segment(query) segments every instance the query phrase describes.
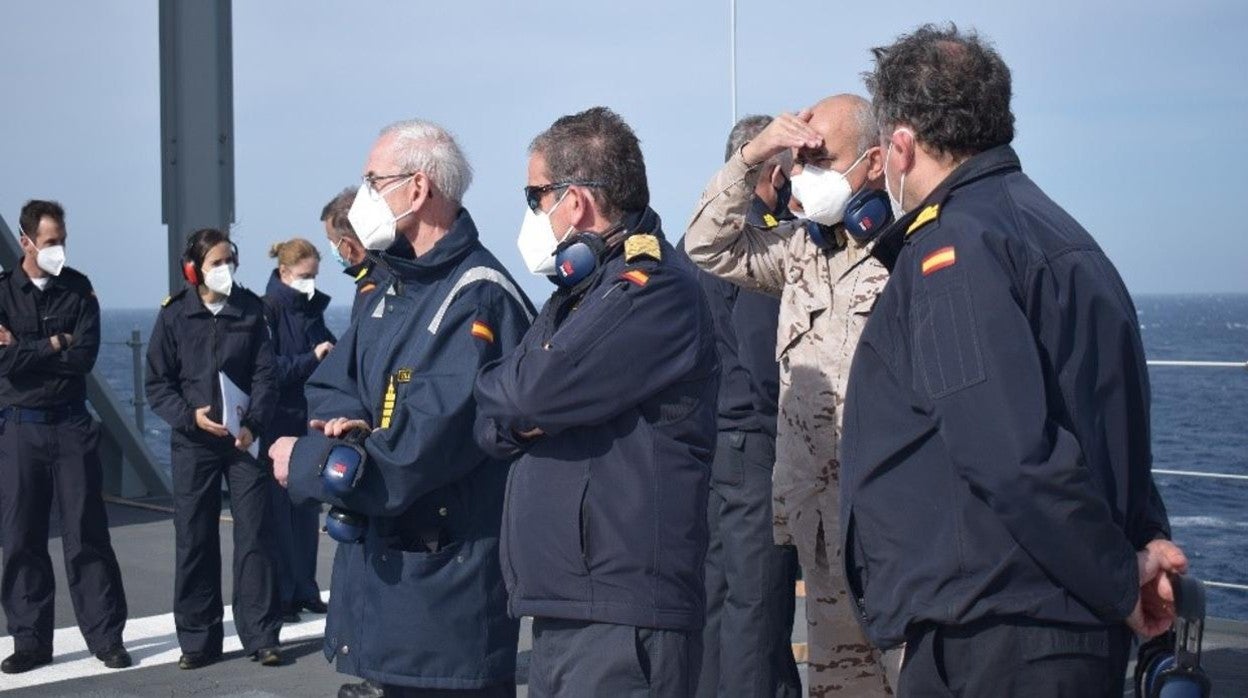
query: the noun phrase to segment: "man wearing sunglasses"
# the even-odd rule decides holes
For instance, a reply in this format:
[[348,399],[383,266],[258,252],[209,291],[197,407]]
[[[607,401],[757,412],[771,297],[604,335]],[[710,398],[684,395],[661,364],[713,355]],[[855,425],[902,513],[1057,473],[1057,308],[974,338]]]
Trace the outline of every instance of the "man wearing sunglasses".
[[[519,623],[509,618],[497,547],[508,462],[488,456],[474,443],[474,379],[479,368],[514,348],[532,320],[532,307],[494,256],[480,243],[477,228],[462,202],[472,172],[459,146],[444,128],[414,119],[385,128],[370,153],[363,181],[348,213],[350,225],[387,271],[385,287],[373,292],[345,334],[306,385],[311,434],[278,439],[270,449],[277,481],[288,485],[293,501],[323,500],[363,527],[363,539],[341,543],[335,560],[324,650],[339,670],[368,680],[340,688],[340,698],[382,695],[505,698],[513,695]],[[332,476],[343,461],[327,458],[336,447],[354,453],[358,467],[346,488],[333,486]]]
[[[685,248],[694,262],[706,271],[748,289],[781,298],[776,353],[780,366],[779,414],[772,487],[775,543],[796,545],[806,587],[809,695],[841,690],[850,695],[886,695],[889,691],[878,652],[870,645],[852,613],[841,564],[838,527],[841,414],[851,360],[861,330],[887,280],[887,270],[869,253],[874,241],[848,233],[843,218],[852,195],[882,188],[884,159],[869,102],[857,96],[839,94],[797,114],[781,114],[731,157],[706,187],[685,236]],[[789,208],[800,218],[770,227],[754,225],[747,219],[758,178],[770,170],[769,162],[778,157],[790,158],[793,193]]]
[[534,616],[529,696],[666,696],[685,698],[694,695],[704,614],[703,564],[707,543],[707,481],[716,435],[715,416],[718,370],[711,319],[691,265],[679,258],[663,237],[658,216],[650,207],[644,162],[636,135],[616,113],[600,107],[559,119],[530,145],[525,219],[520,236],[520,249],[531,272],[550,277],[558,287],[517,350],[480,371],[476,387],[479,443],[497,457],[514,457],[504,514],[502,554],[512,616]]

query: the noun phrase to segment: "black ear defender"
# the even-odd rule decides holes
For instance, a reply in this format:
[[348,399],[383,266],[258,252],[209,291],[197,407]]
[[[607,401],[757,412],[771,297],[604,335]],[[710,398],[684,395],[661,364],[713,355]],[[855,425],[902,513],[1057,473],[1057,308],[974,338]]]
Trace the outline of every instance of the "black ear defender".
[[1200,665],[1206,609],[1205,586],[1196,578],[1184,575],[1171,575],[1170,580],[1174,590],[1176,619],[1172,630],[1140,646],[1135,672],[1135,694],[1137,698],[1208,698],[1212,692],[1212,682]]
[[846,233],[861,243],[869,242],[893,221],[892,207],[887,194],[881,190],[864,188],[850,198],[847,203],[843,221]]
[[575,233],[562,243],[556,251],[556,283],[562,287],[572,287],[592,274],[598,267],[607,251],[607,244],[600,235],[592,233]]

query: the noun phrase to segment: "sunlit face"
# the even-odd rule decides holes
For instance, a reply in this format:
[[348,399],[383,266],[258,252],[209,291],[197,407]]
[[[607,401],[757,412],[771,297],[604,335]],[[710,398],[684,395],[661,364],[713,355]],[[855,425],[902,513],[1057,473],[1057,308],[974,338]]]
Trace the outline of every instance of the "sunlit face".
[[229,242],[220,242],[212,247],[205,256],[202,268],[202,272],[206,278],[209,271],[217,267],[237,262],[233,256],[233,249]]
[[[809,126],[823,136],[823,144],[814,148],[796,148],[791,151],[792,161],[790,176],[798,174],[808,165],[845,174],[852,191],[859,191],[868,180],[878,158],[878,147],[868,148],[868,155],[855,165],[863,154],[858,148],[860,137],[856,120],[851,111],[831,105],[817,105],[813,110]],[[801,203],[796,197],[790,197],[789,209],[799,216],[803,214]]]
[[278,270],[280,280],[287,285],[291,285],[294,281],[304,279],[315,279],[319,272],[319,260],[313,256],[309,256],[304,258],[295,264],[290,266],[284,265],[279,265]]
[[32,257],[37,256],[38,250],[50,247],[65,245],[67,234],[65,228],[50,216],[42,216],[38,225],[33,231],[26,231],[20,242],[25,254]]

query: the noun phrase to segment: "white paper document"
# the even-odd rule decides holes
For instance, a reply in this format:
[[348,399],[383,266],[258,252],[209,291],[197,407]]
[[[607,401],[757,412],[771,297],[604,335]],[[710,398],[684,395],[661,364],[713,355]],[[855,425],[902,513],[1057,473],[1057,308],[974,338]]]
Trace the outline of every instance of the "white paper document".
[[[232,436],[238,437],[242,426],[242,418],[250,406],[250,396],[239,388],[224,372],[219,372],[219,380],[221,387],[223,424]],[[253,441],[247,452],[252,456],[258,459],[259,451],[259,435],[253,434]]]

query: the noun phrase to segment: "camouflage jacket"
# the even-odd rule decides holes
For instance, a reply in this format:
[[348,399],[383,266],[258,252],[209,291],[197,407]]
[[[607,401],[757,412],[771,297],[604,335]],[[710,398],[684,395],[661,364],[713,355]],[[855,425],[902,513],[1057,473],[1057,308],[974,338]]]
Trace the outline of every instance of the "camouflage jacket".
[[[842,406],[851,362],[860,333],[877,298],[887,280],[887,270],[869,254],[870,246],[860,246],[837,227],[838,249],[826,252],[815,245],[803,228],[814,223],[802,220],[777,222],[769,228],[746,223],[758,170],[747,167],[739,152],[709,181],[685,234],[685,247],[690,258],[704,270],[746,288],[781,297],[776,356],[780,366],[779,418],[772,499],[777,544],[814,543],[820,521],[836,527]],[[829,541],[837,539],[835,529],[824,533]]]

